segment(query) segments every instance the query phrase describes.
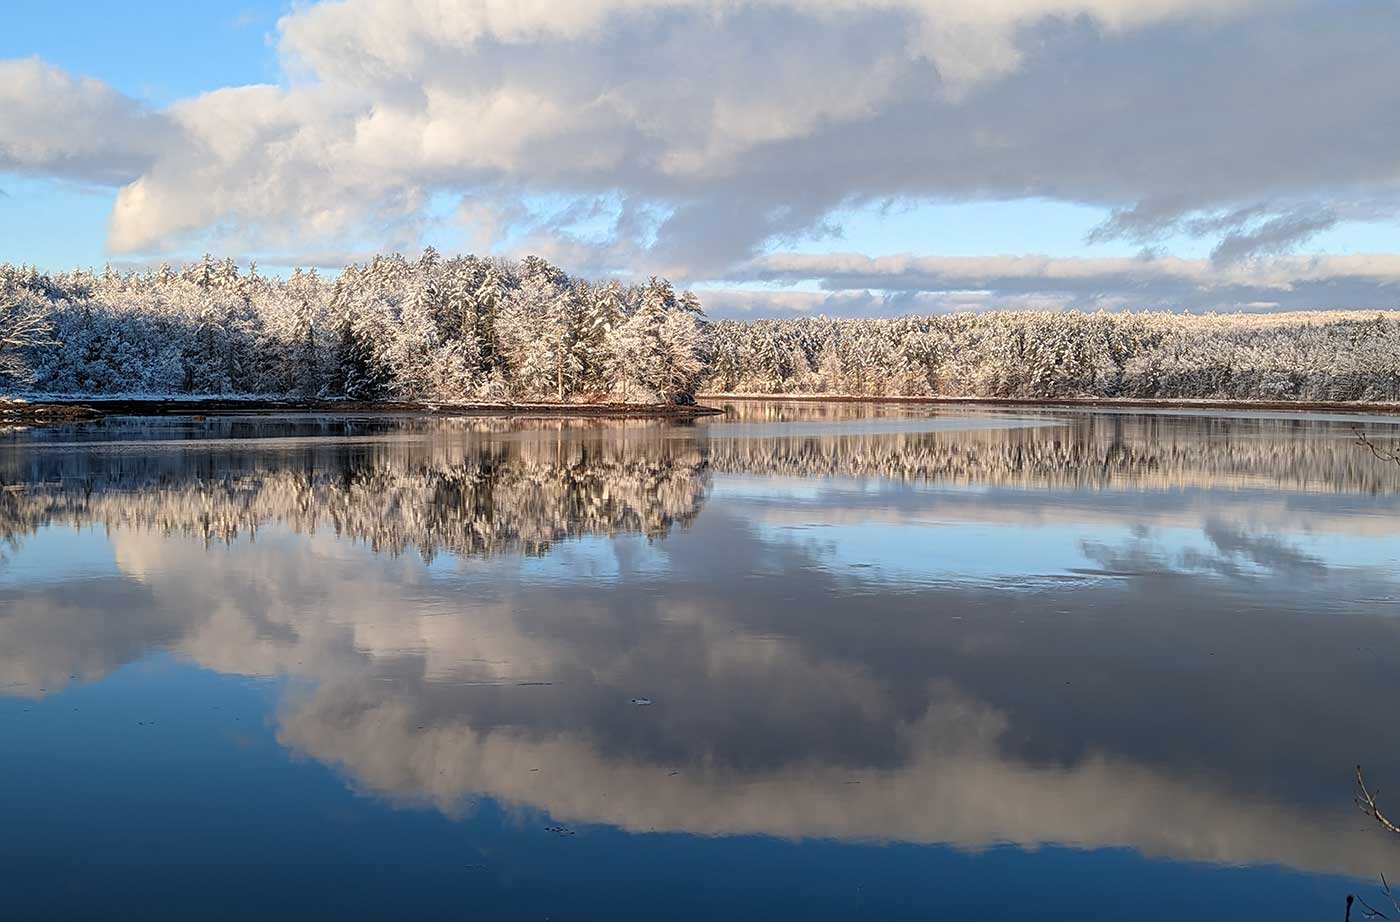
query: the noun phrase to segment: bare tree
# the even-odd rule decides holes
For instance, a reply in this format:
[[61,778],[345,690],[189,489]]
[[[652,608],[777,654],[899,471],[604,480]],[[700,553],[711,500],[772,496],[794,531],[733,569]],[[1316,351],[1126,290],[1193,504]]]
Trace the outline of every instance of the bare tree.
[[31,375],[25,353],[29,347],[49,342],[51,329],[46,308],[40,300],[26,294],[0,290],[0,379],[8,379],[12,381],[28,381]]

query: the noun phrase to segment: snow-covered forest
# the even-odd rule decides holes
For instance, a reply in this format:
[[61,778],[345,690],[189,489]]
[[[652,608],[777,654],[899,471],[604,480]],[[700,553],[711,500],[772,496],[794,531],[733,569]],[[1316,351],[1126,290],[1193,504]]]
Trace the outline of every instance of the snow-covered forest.
[[702,372],[700,313],[695,297],[656,279],[642,286],[594,285],[571,277],[537,257],[515,264],[467,256],[445,260],[429,249],[417,261],[387,255],[346,269],[332,279],[300,270],[284,280],[207,258],[178,271],[43,274],[27,268],[0,267],[0,358],[8,389],[43,394],[226,394],[366,400],[387,399],[691,402]]
[[0,266],[0,378],[6,391],[48,395],[180,394],[461,401],[691,402],[698,393],[1040,398],[1089,397],[1368,401],[1400,401],[1400,312],[1197,315],[1166,313],[995,312],[886,319],[796,319],[706,322],[696,296],[657,279],[637,286],[579,280],[534,256],[517,263],[467,256],[445,259],[430,249],[416,260],[384,255],[328,278],[311,271],[280,278],[208,258],[177,271],[46,274],[22,267]]
[[887,319],[802,318],[776,321],[717,322],[706,330],[707,351],[712,358],[703,390],[714,393],[789,393],[876,396],[942,396],[1024,398],[1090,397],[1340,401],[1400,401],[1400,313],[1317,311],[1307,313],[1195,315],[1160,312],[995,312]]

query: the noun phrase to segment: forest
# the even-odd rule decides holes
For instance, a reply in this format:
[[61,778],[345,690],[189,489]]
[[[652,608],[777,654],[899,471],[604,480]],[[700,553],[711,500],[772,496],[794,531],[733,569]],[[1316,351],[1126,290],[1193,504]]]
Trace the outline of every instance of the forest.
[[29,268],[0,267],[0,367],[10,391],[49,395],[225,395],[370,400],[517,401],[691,403],[703,370],[700,308],[694,297],[655,279],[642,286],[590,285],[532,256],[517,264],[466,256],[445,260],[429,249],[417,261],[388,255],[343,270],[332,280],[310,270],[279,278],[208,258],[175,271],[44,274]]
[[32,396],[195,395],[458,402],[693,403],[696,395],[789,394],[850,396],[1400,401],[1400,311],[1206,314],[1160,312],[993,312],[893,318],[800,317],[778,320],[706,320],[698,297],[657,278],[637,285],[574,278],[536,256],[517,262],[469,256],[445,258],[429,248],[418,259],[383,255],[327,278],[312,270],[279,277],[208,257],[178,270],[43,273],[29,267],[0,266],[0,385],[7,394]]

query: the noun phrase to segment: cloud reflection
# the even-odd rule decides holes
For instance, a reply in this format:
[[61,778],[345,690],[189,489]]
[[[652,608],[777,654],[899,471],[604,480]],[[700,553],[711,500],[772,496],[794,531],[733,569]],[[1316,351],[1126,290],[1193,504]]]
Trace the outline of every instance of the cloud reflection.
[[[285,747],[337,767],[361,791],[458,814],[482,796],[568,821],[643,830],[943,843],[976,850],[1001,843],[1133,848],[1153,856],[1369,875],[1400,863],[1400,849],[1363,834],[1348,799],[1347,768],[1355,760],[1400,775],[1400,749],[1374,733],[1374,704],[1400,693],[1391,663],[1400,650],[1384,568],[1340,571],[1299,540],[1316,471],[1344,472],[1322,504],[1337,535],[1372,536],[1394,501],[1388,472],[1344,459],[1344,438],[1334,425],[1097,419],[1038,429],[707,439],[703,429],[429,434],[415,441],[183,449],[176,460],[155,452],[12,451],[9,471],[31,473],[3,502],[11,535],[102,523],[114,550],[114,570],[98,578],[0,587],[0,692],[35,696],[165,648],[219,673],[300,677],[278,707],[277,736]],[[823,522],[833,545],[859,543],[853,524],[878,519],[917,537],[907,519],[936,512],[950,520],[979,515],[1014,523],[1044,512],[1080,539],[1116,579],[1066,578],[1026,590],[1017,572],[979,583],[899,581],[835,569],[816,544],[773,539],[771,518]],[[534,579],[521,563],[587,534],[655,543],[660,567],[618,554],[614,579],[566,582]],[[876,489],[843,489],[821,480],[814,495],[762,490],[768,474],[800,456],[845,469]],[[937,490],[929,458],[1007,462],[980,490]],[[1154,544],[1157,527],[1129,527],[1126,547],[1091,543],[1105,521],[1195,524],[1196,550]],[[711,470],[741,467],[755,487],[743,495],[710,494]],[[1165,464],[1140,464],[1154,453],[1205,499],[1151,492]],[[1270,481],[1279,516],[1271,520],[1237,486]],[[1053,490],[1024,480],[1048,469],[1033,458],[1061,459]],[[506,536],[493,546],[461,539],[468,509],[480,534]],[[1105,458],[1136,459],[1103,484]],[[1124,444],[1103,450],[1104,425]]]

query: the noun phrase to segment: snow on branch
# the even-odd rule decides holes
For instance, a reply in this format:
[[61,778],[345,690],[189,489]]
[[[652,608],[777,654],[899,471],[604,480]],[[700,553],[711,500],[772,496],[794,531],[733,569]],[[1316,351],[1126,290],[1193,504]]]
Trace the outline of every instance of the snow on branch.
[[328,278],[311,271],[277,279],[208,258],[177,271],[47,274],[0,265],[0,356],[9,389],[57,395],[146,394],[221,394],[411,400],[689,403],[697,393],[969,397],[1400,401],[1400,312],[1197,315],[1166,313],[995,312],[924,317],[705,321],[696,297],[656,278],[639,285],[579,280],[535,256],[516,263],[465,256],[445,258],[430,249],[416,259],[384,255]]
[[56,395],[149,394],[296,396],[357,399],[691,402],[700,378],[703,318],[693,309],[694,297],[658,280],[632,287],[575,280],[537,257],[515,264],[468,256],[445,260],[429,249],[417,261],[390,255],[347,268],[333,279],[300,270],[283,280],[208,258],[177,271],[167,266],[153,272],[44,275],[28,269],[0,265],[0,292],[5,294],[0,357],[12,357],[32,371],[29,392]]

